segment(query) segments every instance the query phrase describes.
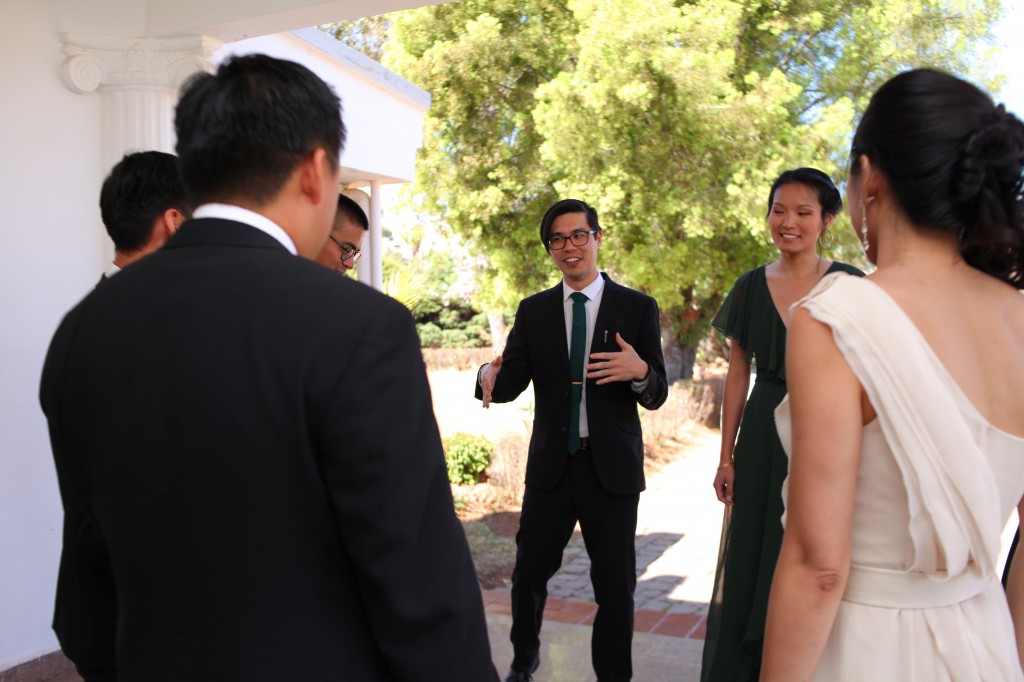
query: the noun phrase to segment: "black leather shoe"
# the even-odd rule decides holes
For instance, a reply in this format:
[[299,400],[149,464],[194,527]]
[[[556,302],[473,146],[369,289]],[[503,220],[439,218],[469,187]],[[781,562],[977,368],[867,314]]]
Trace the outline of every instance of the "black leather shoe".
[[528,671],[524,671],[510,667],[509,671],[504,679],[504,682],[531,682],[533,679],[531,674],[538,669],[540,662],[538,658],[530,666]]

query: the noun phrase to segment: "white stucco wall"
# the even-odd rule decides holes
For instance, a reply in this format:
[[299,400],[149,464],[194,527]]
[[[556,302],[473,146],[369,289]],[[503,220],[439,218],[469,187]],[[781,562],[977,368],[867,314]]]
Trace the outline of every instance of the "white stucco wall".
[[62,512],[44,421],[37,398],[41,365],[51,336],[64,313],[96,283],[110,249],[100,219],[96,193],[102,178],[99,141],[100,113],[98,97],[74,95],[61,84],[59,69],[62,58],[54,20],[55,0],[24,2],[0,0],[0,80],[4,87],[4,101],[0,109],[0,397],[0,557],[0,671],[57,648],[50,624],[60,542]]

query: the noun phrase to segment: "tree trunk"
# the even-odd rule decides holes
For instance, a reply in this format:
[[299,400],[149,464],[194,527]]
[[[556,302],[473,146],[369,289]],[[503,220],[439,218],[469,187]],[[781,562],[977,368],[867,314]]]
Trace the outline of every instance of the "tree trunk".
[[666,366],[666,377],[669,385],[680,379],[689,380],[693,378],[693,374],[697,348],[696,343],[684,344],[680,339],[681,335],[686,336],[685,332],[691,331],[696,311],[677,311],[662,309],[660,313],[660,321],[662,336],[662,348]]
[[662,348],[665,360],[667,381],[669,385],[680,379],[688,380],[692,379],[697,349],[693,346],[685,346],[672,334],[663,336]]
[[492,349],[495,355],[499,354],[503,351],[506,339],[507,327],[503,312],[489,311],[487,313],[492,343]]

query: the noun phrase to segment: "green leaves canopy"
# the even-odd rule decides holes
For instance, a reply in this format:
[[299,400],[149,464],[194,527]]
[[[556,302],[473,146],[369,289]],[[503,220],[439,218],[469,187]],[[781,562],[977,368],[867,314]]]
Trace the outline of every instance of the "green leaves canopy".
[[[627,284],[655,295],[662,308],[666,343],[689,349],[681,373],[730,284],[740,272],[774,257],[763,238],[770,183],[785,168],[810,165],[842,178],[850,133],[871,92],[890,75],[911,66],[929,65],[972,76],[987,86],[985,37],[999,10],[995,0],[773,0],[764,2],[640,0],[468,0],[395,14],[385,52],[387,64],[434,95],[416,181],[435,211],[487,260],[479,275],[481,303],[491,308],[510,309],[518,299],[556,281],[558,275],[539,242],[538,228],[542,212],[558,198],[573,196],[596,205],[606,232],[600,265]],[[839,220],[839,244],[854,244],[853,233]]]

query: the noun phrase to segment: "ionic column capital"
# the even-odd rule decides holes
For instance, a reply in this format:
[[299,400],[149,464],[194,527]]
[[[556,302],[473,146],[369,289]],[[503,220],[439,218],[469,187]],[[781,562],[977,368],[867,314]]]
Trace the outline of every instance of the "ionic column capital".
[[158,39],[137,39],[79,34],[62,34],[62,52],[65,56],[61,71],[62,81],[73,93],[82,94],[102,89],[126,89],[154,87],[176,90],[196,71],[211,70],[210,55],[220,45],[217,40],[204,36]]

